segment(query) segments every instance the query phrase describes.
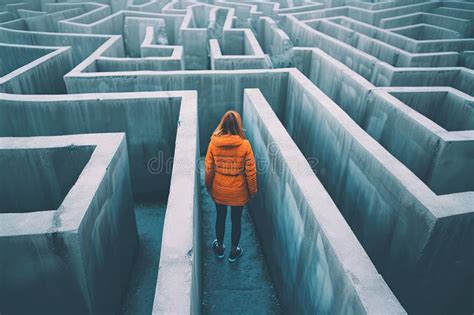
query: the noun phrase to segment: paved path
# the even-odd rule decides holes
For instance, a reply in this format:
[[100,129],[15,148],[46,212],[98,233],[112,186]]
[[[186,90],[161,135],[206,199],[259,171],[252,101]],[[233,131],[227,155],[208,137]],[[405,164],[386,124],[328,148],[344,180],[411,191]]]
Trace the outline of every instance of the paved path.
[[215,220],[215,206],[204,186],[203,176],[201,176],[202,225],[203,231],[203,250],[202,254],[203,260],[203,314],[281,314],[280,308],[274,287],[270,277],[250,215],[245,208],[242,217],[242,229],[240,246],[244,249],[244,254],[238,261],[232,264],[227,261],[230,245],[230,208],[227,216],[225,240],[226,250],[225,259],[219,260],[213,255],[210,245],[215,238],[214,226]]

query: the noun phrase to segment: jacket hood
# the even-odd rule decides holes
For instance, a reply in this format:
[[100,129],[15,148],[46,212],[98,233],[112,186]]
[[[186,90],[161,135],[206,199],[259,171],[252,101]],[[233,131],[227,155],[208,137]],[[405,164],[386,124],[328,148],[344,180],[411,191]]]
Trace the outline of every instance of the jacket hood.
[[223,147],[228,146],[233,147],[238,146],[242,144],[243,140],[239,135],[225,135],[219,136],[213,135],[211,138],[211,142],[215,145],[219,147]]

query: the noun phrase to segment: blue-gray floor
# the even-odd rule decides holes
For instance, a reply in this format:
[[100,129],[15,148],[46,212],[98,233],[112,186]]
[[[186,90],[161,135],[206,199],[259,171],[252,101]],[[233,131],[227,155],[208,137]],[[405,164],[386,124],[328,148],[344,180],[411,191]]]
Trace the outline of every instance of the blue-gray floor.
[[[214,231],[215,207],[204,186],[201,191],[202,210],[203,248],[203,314],[281,314],[280,308],[275,290],[265,262],[251,218],[245,208],[242,217],[242,226],[241,245],[244,250],[244,254],[238,262],[232,264],[227,261],[228,250],[230,246],[230,212],[227,217],[225,243],[227,248],[225,260],[217,260],[213,255],[209,245],[215,237]],[[166,203],[142,203],[136,205],[135,211],[139,238],[139,247],[130,280],[120,313],[125,315],[140,314],[151,314],[157,277],[161,245],[163,223],[166,209]]]
[[139,238],[139,247],[132,272],[130,281],[124,299],[121,311],[121,314],[128,315],[151,314],[152,310],[158,271],[159,260],[161,249],[161,244],[163,225],[166,206],[166,202],[160,202],[156,203],[144,203],[136,204],[135,208],[135,212]]
[[202,254],[203,260],[203,314],[277,314],[281,313],[276,293],[257,238],[251,218],[245,208],[242,217],[242,230],[240,246],[244,249],[244,254],[238,261],[232,264],[227,261],[230,245],[230,208],[227,216],[225,240],[226,250],[226,256],[224,260],[218,260],[213,254],[210,248],[210,244],[215,238],[214,226],[215,220],[215,205],[206,190],[201,179],[201,187],[203,242],[203,250]]

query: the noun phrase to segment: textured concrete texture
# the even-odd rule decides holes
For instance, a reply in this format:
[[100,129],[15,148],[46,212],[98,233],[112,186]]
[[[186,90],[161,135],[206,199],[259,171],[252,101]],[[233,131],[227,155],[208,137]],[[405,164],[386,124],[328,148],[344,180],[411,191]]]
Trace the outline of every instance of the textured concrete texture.
[[200,183],[201,187],[201,216],[203,233],[202,238],[202,255],[203,291],[202,314],[244,314],[250,312],[256,314],[281,314],[276,290],[270,277],[268,265],[273,264],[273,260],[265,261],[253,223],[246,208],[242,215],[242,231],[240,245],[244,251],[243,256],[236,262],[231,264],[226,260],[231,247],[230,242],[231,227],[230,212],[227,216],[225,237],[226,255],[224,260],[218,260],[213,254],[210,245],[215,238],[215,222],[216,212],[215,205],[204,185],[204,173],[201,173]]
[[[0,138],[0,154],[5,161],[2,165],[10,165],[16,169],[21,169],[23,162],[27,170],[37,158],[36,172],[49,172],[53,177],[54,171],[60,172],[63,162],[74,163],[74,158],[61,158],[61,154],[84,155],[84,149],[90,158],[85,165],[84,158],[76,159],[77,166],[69,165],[73,169],[62,176],[78,175],[75,167],[83,168],[73,187],[59,204],[44,204],[57,207],[38,212],[16,213],[0,213],[0,252],[9,254],[0,256],[0,303],[2,313],[68,313],[75,314],[116,312],[119,308],[119,299],[127,282],[137,245],[137,233],[133,208],[125,134],[106,134],[24,138]],[[17,198],[35,198],[20,190],[26,188],[23,183],[29,180],[21,177],[10,176],[10,186],[19,186]],[[49,153],[64,147],[68,152],[55,152]],[[9,159],[15,159],[15,167]],[[32,185],[41,183],[31,181]],[[57,189],[66,189],[69,185]],[[8,156],[2,155],[5,150]],[[56,179],[58,186],[61,181]]]
[[344,314],[348,313],[361,314],[369,313],[404,314],[406,313],[375,268],[331,199],[313,172],[315,161],[307,161],[294,143],[258,89],[250,89],[245,91],[244,110],[244,123],[248,126],[247,133],[260,166],[259,195],[250,202],[250,208],[255,219],[257,230],[263,242],[266,254],[272,262],[271,269],[284,303],[286,312],[294,312],[304,314]]
[[199,149],[199,131],[197,102],[195,93],[194,97],[181,107],[177,128],[176,143],[172,166],[173,165],[162,239],[158,278],[156,285],[154,302],[152,312],[157,314],[168,313],[191,313],[196,314],[200,313],[202,294],[201,257],[201,226],[199,203],[199,175],[198,171]]
[[[474,172],[472,155],[471,126],[473,98],[452,88],[419,88],[397,87],[376,88],[361,77],[344,75],[349,71],[345,65],[333,59],[319,49],[307,51],[299,50],[298,54],[310,53],[305,58],[311,58],[309,63],[302,62],[299,66],[320,89],[333,100],[360,126],[392,154],[401,161],[437,194],[442,194],[471,191],[474,181],[472,176],[462,176],[462,172]],[[405,128],[393,128],[395,124],[403,125]],[[330,77],[326,76],[327,71],[335,74]],[[445,111],[449,108],[449,114]],[[345,93],[341,94],[342,89]]]
[[135,203],[135,214],[139,240],[137,253],[131,273],[130,279],[126,287],[126,292],[123,299],[121,309],[119,313],[124,315],[145,314],[150,314],[153,308],[154,294],[158,272],[158,266],[160,258],[162,236],[162,232],[166,208],[166,203],[159,201],[148,201]]
[[[76,182],[79,176],[90,159],[94,150],[94,146],[79,146],[40,148],[10,149],[2,150],[0,169],[1,176],[0,183],[2,189],[0,193],[0,213],[24,213],[40,211],[47,211],[53,209],[58,209],[69,191]],[[21,198],[21,196],[28,196],[28,198]]]
[[283,124],[306,158],[316,160],[318,177],[340,210],[380,272],[401,301],[418,312],[430,311],[435,312],[437,303],[427,303],[435,297],[439,305],[460,312],[471,307],[470,301],[463,296],[472,290],[472,249],[474,212],[472,207],[473,191],[441,195],[437,195],[401,162],[354,122],[343,110],[313,85],[301,74],[296,72],[289,79],[288,100]]
[[[171,173],[169,169],[169,163],[174,151],[176,135],[176,128],[181,107],[195,106],[195,92],[174,92],[176,93],[113,94],[65,95],[50,97],[5,95],[0,101],[0,111],[4,111],[5,115],[1,115],[0,136],[28,136],[69,134],[95,132],[126,132],[132,182],[133,189],[136,196],[156,193],[162,195],[167,194]],[[18,122],[28,118],[27,124],[35,128],[24,128]],[[64,123],[57,124],[57,120]]]
[[[31,313],[29,307],[48,307],[48,314],[101,314],[109,310],[126,313],[228,313],[230,306],[219,299],[227,285],[234,274],[240,288],[259,288],[257,293],[234,289],[236,299],[242,302],[241,313],[349,313],[472,314],[474,310],[474,7],[473,1],[413,0],[376,1],[331,0],[212,0],[95,0],[88,2],[37,0],[1,0],[0,5],[0,136],[5,147],[21,142],[33,145],[37,136],[102,137],[96,133],[126,133],[117,152],[117,167],[106,171],[104,191],[91,184],[101,171],[84,178],[100,149],[113,144],[70,146],[50,142],[48,149],[0,149],[0,235],[8,235],[8,247],[20,251],[28,247],[29,254],[0,255],[0,313]],[[210,136],[223,114],[233,108],[252,120],[245,127],[262,157],[275,153],[261,138],[281,122],[278,132],[287,139],[276,151],[271,170],[260,173],[260,194],[249,207],[244,222],[255,222],[255,232],[246,224],[247,249],[253,258],[234,266],[208,265],[212,207],[201,207],[210,202],[199,183],[199,159],[206,151]],[[62,210],[72,194],[84,204],[95,191],[94,213],[76,229],[60,232]],[[5,289],[5,283],[24,292],[45,292],[33,297],[29,306]],[[124,228],[110,215],[136,207],[139,240],[130,210]],[[246,109],[265,103],[269,115],[259,120]],[[301,175],[293,169],[296,159],[312,171]],[[109,279],[109,272],[122,267],[124,277]],[[167,200],[166,211],[156,205]],[[64,248],[74,252],[76,256],[64,255]],[[53,297],[56,304],[44,303]]]
[[[225,112],[230,109],[242,110],[243,98],[243,89],[248,88],[260,88],[279,116],[286,100],[286,92],[288,73],[295,69],[273,69],[271,70],[237,70],[230,72],[222,70],[217,71],[161,71],[145,72],[138,76],[132,72],[94,73],[86,73],[78,75],[73,71],[64,77],[70,93],[84,93],[91,94],[100,93],[104,95],[110,95],[112,91],[134,92],[156,90],[160,91],[164,90],[181,91],[197,90],[200,130],[199,128],[200,150],[203,155],[207,148],[205,144],[217,123]],[[131,93],[128,95],[137,95]]]

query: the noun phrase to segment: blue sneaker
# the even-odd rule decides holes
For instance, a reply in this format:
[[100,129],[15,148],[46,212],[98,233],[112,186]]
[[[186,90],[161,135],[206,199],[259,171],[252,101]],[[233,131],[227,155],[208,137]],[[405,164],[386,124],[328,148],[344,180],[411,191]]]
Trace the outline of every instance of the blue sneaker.
[[224,245],[220,246],[218,240],[216,239],[212,242],[211,247],[215,255],[218,259],[223,259],[224,257],[225,246]]
[[232,263],[238,260],[243,254],[243,249],[239,247],[237,247],[234,251],[233,249],[229,255],[228,261]]

